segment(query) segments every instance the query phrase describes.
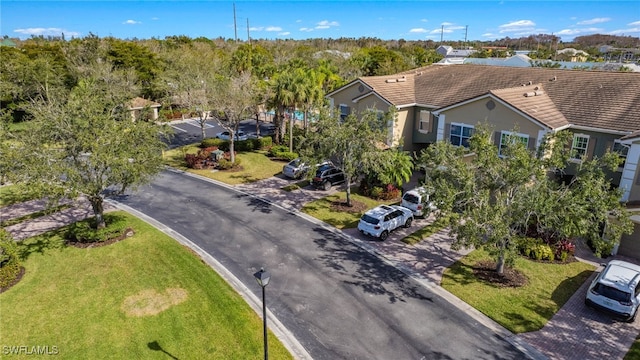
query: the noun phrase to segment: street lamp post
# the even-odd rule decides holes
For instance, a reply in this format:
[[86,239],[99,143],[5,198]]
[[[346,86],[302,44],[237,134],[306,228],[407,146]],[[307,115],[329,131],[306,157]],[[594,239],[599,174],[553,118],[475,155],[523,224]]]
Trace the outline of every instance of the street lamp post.
[[265,289],[268,284],[270,280],[270,273],[261,268],[261,270],[255,273],[254,276],[262,289],[262,295],[263,317],[263,327],[264,349],[264,359],[268,360],[268,350],[267,327],[266,305],[265,298]]

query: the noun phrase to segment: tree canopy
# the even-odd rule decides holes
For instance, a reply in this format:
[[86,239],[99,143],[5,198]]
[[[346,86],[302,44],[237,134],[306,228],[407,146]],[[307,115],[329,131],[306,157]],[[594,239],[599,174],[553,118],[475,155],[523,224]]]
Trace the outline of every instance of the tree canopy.
[[[629,216],[620,202],[620,189],[611,189],[603,169],[617,167],[618,162],[617,155],[609,154],[601,158],[588,159],[584,158],[579,162],[577,175],[567,184],[554,175],[572,165],[565,147],[569,138],[566,133],[548,135],[537,153],[530,151],[517,135],[509,135],[499,153],[491,138],[491,132],[488,125],[478,127],[469,142],[469,153],[446,142],[439,142],[430,146],[421,154],[420,162],[426,165],[428,170],[427,184],[434,191],[433,196],[441,216],[457,215],[451,217],[451,232],[454,238],[453,248],[485,248],[496,258],[496,271],[502,274],[505,264],[510,264],[516,252],[520,239],[529,236],[568,240],[579,237],[590,241],[598,254],[606,254],[620,238],[623,232],[632,231]],[[603,228],[606,239],[602,239]]]

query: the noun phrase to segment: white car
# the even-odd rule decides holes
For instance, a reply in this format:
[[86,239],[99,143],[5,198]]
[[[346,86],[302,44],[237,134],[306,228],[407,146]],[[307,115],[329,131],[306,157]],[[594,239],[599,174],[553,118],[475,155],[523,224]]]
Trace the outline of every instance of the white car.
[[414,219],[413,214],[410,210],[404,207],[395,205],[381,205],[367,211],[361,218],[358,224],[358,230],[364,234],[378,238],[383,241],[387,239],[390,232],[402,226],[406,228],[410,227]]
[[[215,137],[219,139],[226,140],[230,140],[231,136],[229,131],[224,131],[216,134]],[[239,131],[234,134],[235,141],[240,141],[247,140],[248,136],[243,132]]]
[[419,187],[408,191],[403,194],[401,202],[401,206],[405,207],[411,210],[415,217],[427,217],[433,211],[437,209],[430,200],[430,198],[427,189],[423,187]]
[[[283,174],[287,177],[293,179],[298,179],[303,177],[309,170],[310,166],[304,162],[303,162],[301,158],[296,158],[287,164],[283,166]],[[326,164],[331,164],[328,160],[319,164],[316,164],[316,168]]]
[[619,260],[613,260],[608,263],[604,269],[592,282],[589,287],[585,300],[586,305],[609,313],[626,321],[633,322],[636,317],[640,303],[640,266],[627,262]]

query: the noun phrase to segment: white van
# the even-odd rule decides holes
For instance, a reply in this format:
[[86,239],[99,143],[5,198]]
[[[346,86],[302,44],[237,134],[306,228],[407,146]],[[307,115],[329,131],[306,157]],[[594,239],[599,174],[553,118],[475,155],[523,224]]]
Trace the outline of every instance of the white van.
[[428,191],[425,187],[419,187],[408,191],[404,193],[402,197],[401,206],[410,209],[415,217],[428,217],[431,212],[436,209],[436,208],[431,201],[430,203]]

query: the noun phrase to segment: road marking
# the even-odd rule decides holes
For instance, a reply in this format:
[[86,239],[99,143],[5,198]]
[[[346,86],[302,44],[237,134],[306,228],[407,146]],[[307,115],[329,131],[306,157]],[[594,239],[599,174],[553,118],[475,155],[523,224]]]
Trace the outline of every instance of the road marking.
[[173,125],[171,125],[171,127],[177,130],[184,132],[188,132],[189,131],[185,130]]

